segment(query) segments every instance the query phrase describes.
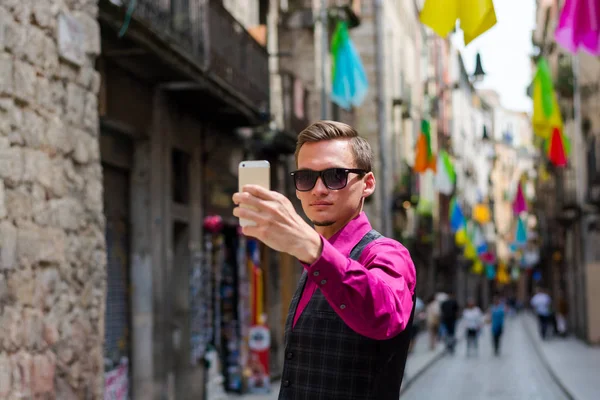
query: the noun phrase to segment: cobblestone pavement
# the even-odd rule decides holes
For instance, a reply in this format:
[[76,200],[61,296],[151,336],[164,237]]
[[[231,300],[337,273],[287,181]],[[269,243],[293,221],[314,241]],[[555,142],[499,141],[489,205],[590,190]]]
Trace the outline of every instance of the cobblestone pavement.
[[464,340],[460,342],[453,356],[447,355],[430,367],[425,373],[415,380],[402,396],[402,400],[456,399],[465,400],[484,400],[488,399],[499,400],[509,399],[522,400],[562,400],[567,398],[545,367],[535,351],[532,343],[525,330],[522,318],[508,319],[503,337],[501,356],[493,356],[489,326],[487,326],[479,339],[479,354],[466,357],[466,344]]

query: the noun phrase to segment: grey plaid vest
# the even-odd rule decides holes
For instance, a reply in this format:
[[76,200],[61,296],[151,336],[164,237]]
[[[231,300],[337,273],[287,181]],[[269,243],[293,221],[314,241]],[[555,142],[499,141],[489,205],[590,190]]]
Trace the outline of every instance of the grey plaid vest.
[[[381,341],[370,339],[355,332],[349,328],[331,307],[321,291],[317,289],[292,330],[294,316],[307,279],[304,271],[292,300],[286,321],[285,334],[285,359],[279,400],[398,400],[410,341],[410,328],[393,338]],[[350,258],[357,261],[368,243],[383,236],[376,231],[371,229],[350,252]],[[407,327],[411,327],[414,313],[414,295],[413,297],[413,310]]]

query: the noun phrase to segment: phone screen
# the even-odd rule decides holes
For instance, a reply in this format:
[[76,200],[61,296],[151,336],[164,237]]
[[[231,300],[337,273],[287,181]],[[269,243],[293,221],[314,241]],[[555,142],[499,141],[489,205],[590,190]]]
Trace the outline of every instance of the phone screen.
[[[269,190],[270,190],[270,163],[265,160],[254,160],[250,161],[241,161],[238,168],[239,184],[238,190],[241,192],[244,185],[252,184],[261,186]],[[251,226],[256,225],[251,221],[240,218],[240,226]]]

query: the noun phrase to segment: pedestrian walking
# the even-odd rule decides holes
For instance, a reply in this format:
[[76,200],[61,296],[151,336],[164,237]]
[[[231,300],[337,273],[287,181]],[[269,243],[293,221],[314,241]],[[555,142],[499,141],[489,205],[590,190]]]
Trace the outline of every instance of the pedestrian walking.
[[448,298],[441,304],[441,321],[444,328],[446,344],[447,350],[452,354],[454,353],[455,343],[456,341],[455,336],[455,332],[456,322],[458,318],[459,312],[459,307],[454,294],[451,290],[448,294]]
[[550,296],[546,292],[543,288],[537,286],[536,290],[536,294],[532,298],[530,302],[538,318],[541,339],[545,340],[547,337],[547,331],[549,326],[551,326],[552,318],[552,314],[551,307],[552,301]]
[[463,311],[463,319],[466,330],[467,357],[471,354],[471,350],[473,350],[477,356],[478,351],[478,337],[482,326],[484,322],[483,314],[480,308],[475,303],[474,299],[468,299],[467,306]]
[[297,170],[292,173],[297,196],[307,217],[313,222],[314,229],[296,212],[291,202],[282,194],[252,185],[245,186],[241,193],[234,194],[233,201],[240,206],[234,209],[235,216],[253,221],[255,225],[241,228],[244,234],[258,239],[274,250],[289,253],[300,261],[304,270],[290,306],[285,329],[285,356],[279,400],[398,400],[410,339],[410,329],[414,314],[415,268],[407,249],[396,241],[385,237],[373,230],[363,209],[364,201],[374,192],[376,183],[372,169],[373,157],[370,145],[349,125],[332,121],[318,121],[299,133],[296,150]]
[[506,312],[506,305],[502,303],[502,302],[499,296],[494,296],[493,303],[490,309],[489,316],[491,323],[491,332],[492,336],[493,344],[494,355],[498,356],[500,353],[501,338],[503,333],[504,324],[504,320]]
[[557,303],[556,312],[557,332],[561,337],[565,337],[567,334],[567,324],[568,308],[568,304],[565,293],[562,289],[559,293]]
[[439,339],[440,335],[440,305],[434,294],[429,299],[427,304],[426,311],[426,320],[427,328],[429,335],[429,346],[430,350],[434,350]]

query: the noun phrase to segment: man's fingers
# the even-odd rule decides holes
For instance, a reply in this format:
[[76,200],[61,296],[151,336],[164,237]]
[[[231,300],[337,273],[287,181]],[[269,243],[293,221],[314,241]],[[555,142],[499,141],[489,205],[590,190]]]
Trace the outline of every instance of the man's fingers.
[[267,220],[266,216],[255,210],[244,207],[236,207],[233,211],[233,215],[241,219],[245,219],[253,221],[258,224],[264,224]]
[[264,201],[259,198],[248,192],[243,192],[239,193],[235,193],[233,196],[233,202],[237,205],[243,204],[249,206],[259,209],[259,210],[263,208],[262,204]]
[[241,192],[246,192],[251,194],[256,197],[263,200],[276,200],[278,193],[273,191],[268,190],[261,186],[257,185],[244,185]]

